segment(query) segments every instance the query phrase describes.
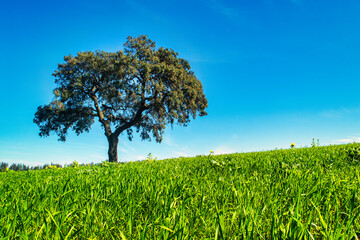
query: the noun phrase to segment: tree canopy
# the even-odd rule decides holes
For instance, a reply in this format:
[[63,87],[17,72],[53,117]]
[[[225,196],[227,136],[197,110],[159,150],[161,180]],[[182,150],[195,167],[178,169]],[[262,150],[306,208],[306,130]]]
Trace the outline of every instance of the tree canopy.
[[203,92],[202,84],[191,70],[189,62],[179,57],[178,53],[171,49],[161,47],[157,49],[154,41],[144,35],[134,38],[129,36],[124,46],[124,50],[113,52],[96,51],[80,52],[75,56],[64,56],[65,63],[58,64],[58,68],[53,74],[57,86],[54,90],[54,99],[47,105],[39,106],[35,115],[34,121],[40,128],[40,136],[45,137],[55,132],[61,141],[65,141],[70,128],[78,134],[89,131],[96,118],[101,123],[109,143],[109,161],[118,161],[117,156],[118,137],[125,130],[130,141],[133,136],[134,130],[139,133],[142,140],[150,140],[154,138],[157,142],[161,142],[166,125],[174,123],[185,126],[198,115],[202,116],[206,115],[207,100]]

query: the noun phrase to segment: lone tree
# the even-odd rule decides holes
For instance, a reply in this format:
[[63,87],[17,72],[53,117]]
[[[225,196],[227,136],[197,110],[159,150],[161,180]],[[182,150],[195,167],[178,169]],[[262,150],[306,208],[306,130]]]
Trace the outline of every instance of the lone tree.
[[203,92],[202,85],[190,69],[189,61],[178,57],[178,53],[171,49],[161,48],[156,49],[155,42],[144,36],[134,37],[128,37],[124,50],[113,53],[101,51],[91,52],[80,52],[75,56],[64,56],[64,64],[58,64],[58,68],[53,74],[57,86],[54,90],[54,100],[47,105],[39,106],[33,120],[40,128],[40,136],[45,137],[55,132],[59,137],[59,141],[65,141],[69,129],[74,130],[77,135],[84,132],[88,132],[96,118],[101,123],[109,144],[108,157],[110,162],[118,162],[117,149],[119,135],[125,131],[130,141],[133,137],[133,130],[139,133],[142,140],[151,140],[151,134],[157,142],[161,142],[166,124],[178,124],[185,127],[193,117],[206,115],[207,100]]

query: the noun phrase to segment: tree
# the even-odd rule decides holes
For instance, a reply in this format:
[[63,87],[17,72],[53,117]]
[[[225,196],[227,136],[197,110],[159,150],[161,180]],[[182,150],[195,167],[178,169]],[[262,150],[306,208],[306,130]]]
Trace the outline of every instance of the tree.
[[175,123],[186,127],[192,117],[194,120],[197,115],[202,116],[206,115],[207,100],[203,92],[202,85],[190,69],[190,65],[188,61],[179,57],[174,50],[161,47],[157,49],[155,43],[146,36],[140,36],[135,38],[128,36],[124,51],[111,52],[97,51],[80,52],[75,56],[64,56],[64,64],[58,64],[58,68],[53,74],[57,86],[54,90],[54,99],[47,105],[39,106],[35,114],[34,121],[40,128],[40,136],[45,137],[55,132],[59,137],[59,141],[65,141],[69,129],[75,131],[77,135],[89,131],[96,118],[101,123],[109,144],[108,155],[110,162],[118,162],[117,149],[119,135],[125,131],[130,141],[133,137],[133,130],[139,133],[142,140],[151,140],[151,135],[157,142],[161,142],[166,125]]

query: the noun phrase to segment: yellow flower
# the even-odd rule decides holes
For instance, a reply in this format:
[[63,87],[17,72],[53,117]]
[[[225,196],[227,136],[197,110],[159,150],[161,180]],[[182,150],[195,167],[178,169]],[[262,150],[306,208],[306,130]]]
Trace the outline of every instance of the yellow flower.
[[210,150],[210,153],[214,153],[214,151],[212,150]]
[[7,167],[4,169],[7,171],[9,171],[9,168]]
[[48,169],[48,167],[44,168],[47,169]]
[[295,147],[295,143],[291,143],[291,146],[289,147],[294,148]]
[[90,166],[90,164],[87,164],[87,166]]

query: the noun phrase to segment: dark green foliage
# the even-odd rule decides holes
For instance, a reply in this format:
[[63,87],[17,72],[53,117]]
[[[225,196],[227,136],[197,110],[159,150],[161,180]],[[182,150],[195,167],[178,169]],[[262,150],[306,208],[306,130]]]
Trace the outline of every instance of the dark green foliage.
[[202,156],[154,161],[150,159],[146,161],[120,164],[106,162],[97,166],[18,172],[5,172],[0,175],[0,238],[4,238],[45,239],[355,239],[360,233],[360,165],[349,162],[348,153],[350,149],[359,148],[359,144],[344,145],[212,156]]
[[30,168],[31,167],[24,165],[26,164],[18,164],[12,163],[14,164],[10,165],[9,169],[12,170],[16,171],[20,171],[29,170]]
[[8,168],[8,164],[4,162],[1,162],[0,165],[0,172],[2,172],[6,171],[6,168]]
[[65,141],[69,128],[79,134],[88,132],[96,118],[101,123],[109,142],[109,161],[117,161],[117,150],[118,136],[125,131],[131,141],[133,134],[133,129],[137,131],[143,140],[150,140],[152,136],[157,142],[161,142],[166,124],[176,124],[186,126],[190,120],[198,115],[202,116],[206,115],[207,100],[203,92],[202,85],[191,70],[189,62],[179,57],[177,53],[171,49],[162,48],[156,49],[155,43],[144,35],[136,38],[129,37],[124,50],[113,53],[100,51],[92,52],[80,52],[75,56],[68,55],[64,58],[65,63],[58,65],[58,70],[53,74],[57,87],[54,91],[55,98],[50,104],[38,107],[34,120],[40,129],[40,136],[48,136],[52,132],[58,135],[60,141]]

